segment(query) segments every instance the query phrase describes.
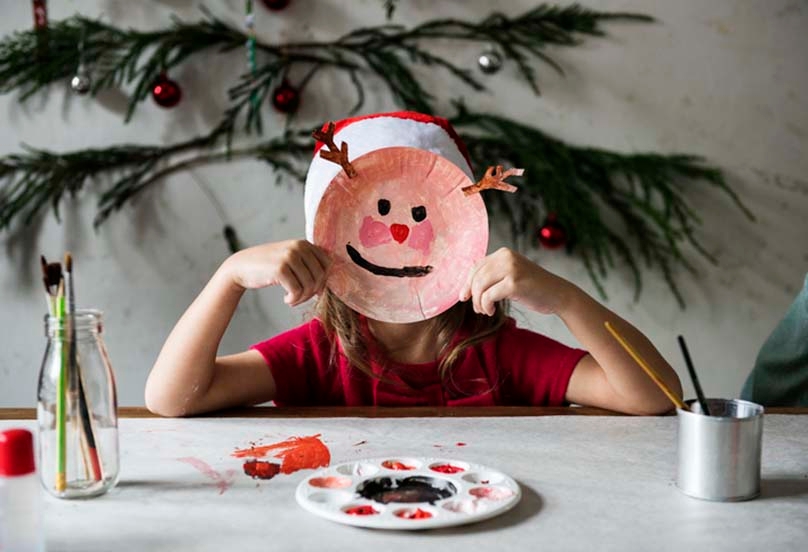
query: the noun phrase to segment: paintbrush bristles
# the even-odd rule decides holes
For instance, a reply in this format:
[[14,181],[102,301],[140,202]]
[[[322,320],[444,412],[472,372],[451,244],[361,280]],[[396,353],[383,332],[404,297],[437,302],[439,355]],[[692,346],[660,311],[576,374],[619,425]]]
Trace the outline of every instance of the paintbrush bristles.
[[69,273],[72,273],[72,257],[70,253],[66,252],[64,255],[64,263],[65,271]]

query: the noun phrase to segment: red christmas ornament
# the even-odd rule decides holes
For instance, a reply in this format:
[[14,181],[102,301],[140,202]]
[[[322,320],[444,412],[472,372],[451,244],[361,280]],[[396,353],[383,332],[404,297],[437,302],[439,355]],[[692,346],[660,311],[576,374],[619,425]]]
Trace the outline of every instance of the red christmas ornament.
[[270,10],[275,11],[280,11],[286,8],[289,4],[291,0],[262,0],[265,7]]
[[567,236],[566,231],[562,225],[558,222],[555,214],[551,213],[546,218],[538,233],[538,239],[542,247],[550,249],[555,249],[564,246],[567,242]]
[[272,92],[272,102],[274,107],[279,111],[283,113],[290,114],[296,112],[299,106],[300,100],[299,91],[285,80]]
[[177,83],[167,77],[166,73],[162,72],[152,84],[152,96],[155,102],[162,107],[167,108],[171,108],[177,105],[180,101],[182,97],[182,93],[181,89]]

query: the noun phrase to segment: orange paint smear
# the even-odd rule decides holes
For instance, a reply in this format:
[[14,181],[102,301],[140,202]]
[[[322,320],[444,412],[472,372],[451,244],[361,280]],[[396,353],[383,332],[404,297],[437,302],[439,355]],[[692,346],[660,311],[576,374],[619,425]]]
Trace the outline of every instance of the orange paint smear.
[[280,472],[284,474],[290,474],[303,469],[313,469],[328,466],[330,462],[330,451],[319,438],[320,434],[304,437],[293,437],[278,443],[261,446],[254,446],[244,449],[233,451],[232,456],[238,458],[252,457],[257,458],[265,457],[271,453],[276,457],[282,459]]
[[223,494],[233,483],[233,478],[235,474],[235,470],[227,470],[223,473],[219,472],[202,460],[194,457],[183,457],[176,460],[190,465],[213,481],[219,490],[219,494]]

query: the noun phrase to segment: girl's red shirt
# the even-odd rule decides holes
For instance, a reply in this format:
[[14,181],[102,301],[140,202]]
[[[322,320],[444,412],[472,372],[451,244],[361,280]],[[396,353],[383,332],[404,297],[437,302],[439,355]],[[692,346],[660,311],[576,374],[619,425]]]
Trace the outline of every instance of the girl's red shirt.
[[576,365],[587,352],[583,350],[569,347],[543,335],[517,327],[512,318],[491,338],[464,351],[445,380],[440,379],[437,361],[421,364],[383,363],[371,362],[371,369],[384,379],[374,378],[351,366],[340,350],[333,360],[330,341],[320,321],[315,318],[307,323],[252,346],[264,357],[275,381],[277,405],[411,406],[438,406],[563,405],[569,380]]

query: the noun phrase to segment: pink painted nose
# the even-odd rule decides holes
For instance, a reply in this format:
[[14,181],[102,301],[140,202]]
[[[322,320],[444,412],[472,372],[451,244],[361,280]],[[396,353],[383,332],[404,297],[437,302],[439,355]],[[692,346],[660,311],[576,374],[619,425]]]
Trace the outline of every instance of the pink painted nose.
[[406,225],[398,224],[392,224],[390,227],[390,232],[394,240],[402,244],[406,239],[409,233],[409,229]]

